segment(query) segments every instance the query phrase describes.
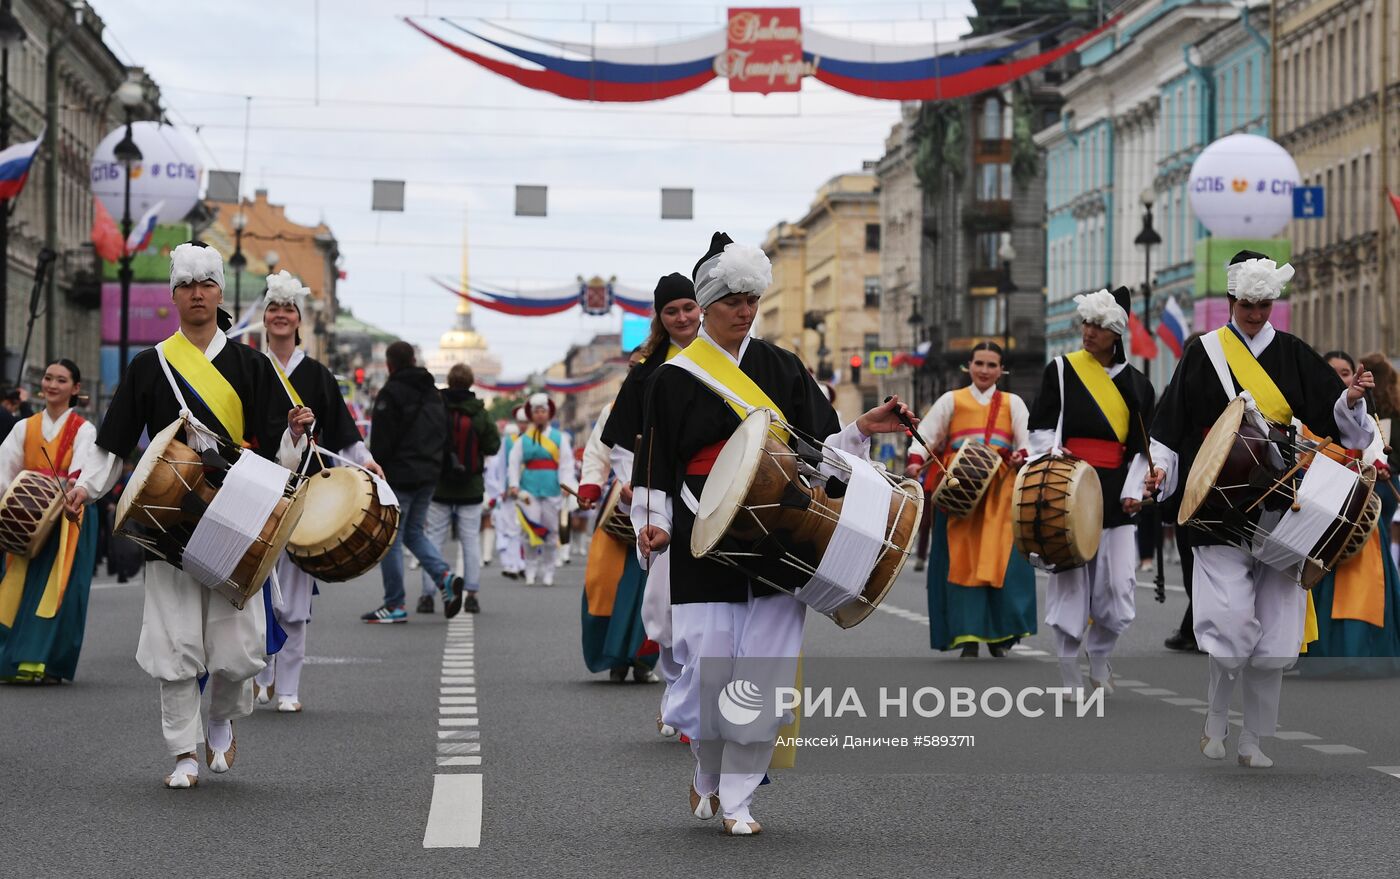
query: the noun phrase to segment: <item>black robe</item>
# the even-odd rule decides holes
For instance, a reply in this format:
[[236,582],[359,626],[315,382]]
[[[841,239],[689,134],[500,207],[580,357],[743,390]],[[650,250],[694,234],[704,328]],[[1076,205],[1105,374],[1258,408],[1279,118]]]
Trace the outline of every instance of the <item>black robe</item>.
[[[363,438],[346,404],[335,377],[327,367],[307,355],[287,377],[306,406],[312,409],[316,416],[315,439],[321,446],[339,453],[360,442]],[[314,455],[307,474],[321,470],[319,461]]]
[[[1117,468],[1096,468],[1103,496],[1103,528],[1109,528],[1132,524],[1136,519],[1122,510],[1121,496],[1128,470],[1135,455],[1146,451],[1145,426],[1153,423],[1155,395],[1152,385],[1143,373],[1129,363],[1111,380],[1125,399],[1129,412],[1128,433],[1122,465]],[[1072,438],[1117,441],[1117,437],[1106,417],[1070,363],[1064,362],[1064,382],[1065,404],[1062,445]],[[1053,359],[1044,370],[1041,389],[1030,412],[1028,426],[1030,430],[1056,430],[1061,408],[1058,370]]]
[[[229,381],[242,402],[244,418],[243,437],[230,438],[220,421],[171,365],[192,414],[210,430],[238,445],[245,441],[256,454],[275,461],[291,405],[280,380],[267,356],[229,339],[211,363]],[[148,348],[135,355],[109,406],[97,435],[97,446],[121,458],[129,457],[144,433],[151,438],[178,419],[181,407],[160,365],[155,348]],[[165,557],[178,567],[182,548],[194,526],[178,526],[177,543],[170,543],[170,536],[151,534],[162,545]],[[237,455],[224,455],[231,465]],[[177,437],[185,441],[183,430]]]
[[[703,493],[706,477],[685,475],[686,465],[700,450],[729,438],[741,422],[736,412],[713,391],[678,366],[658,367],[647,388],[641,446],[637,449],[632,484],[666,492],[671,499],[673,520],[670,547],[671,603],[675,604],[711,602],[743,603],[747,600],[751,584],[754,597],[776,594],[776,590],[719,561],[694,558],[689,549],[694,516],[679,495],[682,485],[688,485],[698,500]],[[797,356],[760,339],[750,339],[739,367],[774,401],[790,424],[804,434],[822,441],[841,429],[835,410]],[[751,562],[753,569],[791,589],[805,585],[806,578],[795,581],[792,569],[777,562],[777,548],[766,542],[754,549],[764,556]],[[816,566],[818,560],[810,548],[787,542],[786,549]]]
[[[1197,339],[1187,346],[1152,422],[1152,437],[1178,454],[1176,495],[1178,502],[1193,463],[1206,435],[1230,401],[1203,345]],[[1315,434],[1335,439],[1341,435],[1333,413],[1334,405],[1345,389],[1344,383],[1318,353],[1297,337],[1285,332],[1275,331],[1275,336],[1256,359],[1282,392],[1296,417]],[[1225,541],[1193,528],[1189,531],[1191,546],[1226,545]],[[1237,393],[1243,389],[1231,375]],[[1250,516],[1257,523],[1259,511]]]
[[632,367],[623,381],[601,436],[601,442],[612,448],[622,448],[634,453],[637,436],[642,435],[646,395],[649,381],[665,362],[666,349],[651,353],[645,361]]

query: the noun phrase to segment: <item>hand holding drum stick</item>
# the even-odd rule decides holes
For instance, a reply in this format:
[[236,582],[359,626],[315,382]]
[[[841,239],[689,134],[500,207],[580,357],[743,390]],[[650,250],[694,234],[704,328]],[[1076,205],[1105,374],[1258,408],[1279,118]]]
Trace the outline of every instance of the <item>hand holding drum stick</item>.
[[41,445],[40,449],[53,474],[54,480],[65,503],[64,515],[69,521],[76,522],[78,518],[77,513],[68,506],[67,501],[68,488],[66,482],[62,477],[58,475],[58,470],[54,464],[46,448]]
[[[948,484],[951,488],[957,485],[956,477],[949,476],[938,454],[924,442],[907,414],[902,408],[895,412],[896,416],[904,426],[906,435],[925,449],[928,455],[924,470],[936,464],[948,480]],[[888,403],[894,398],[888,395],[883,402]]]

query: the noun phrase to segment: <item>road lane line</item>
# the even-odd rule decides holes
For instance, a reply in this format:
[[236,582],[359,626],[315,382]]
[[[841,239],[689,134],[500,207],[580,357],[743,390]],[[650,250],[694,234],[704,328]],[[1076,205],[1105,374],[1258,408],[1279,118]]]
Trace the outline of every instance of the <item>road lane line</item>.
[[423,842],[423,848],[474,848],[480,846],[482,807],[482,776],[477,773],[460,773],[456,774],[435,774],[431,805]]

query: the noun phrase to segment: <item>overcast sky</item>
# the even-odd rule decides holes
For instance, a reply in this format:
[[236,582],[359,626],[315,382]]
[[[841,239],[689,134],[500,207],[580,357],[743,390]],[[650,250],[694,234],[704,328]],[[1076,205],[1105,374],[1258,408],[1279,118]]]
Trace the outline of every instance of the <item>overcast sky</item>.
[[[340,300],[359,316],[430,350],[453,319],[455,300],[426,279],[460,274],[464,228],[469,230],[471,277],[477,283],[524,289],[552,287],[597,273],[649,291],[660,274],[689,271],[717,228],[756,245],[773,223],[800,218],[821,183],[880,155],[898,105],[848,96],[808,78],[798,95],[730,95],[725,79],[668,101],[631,105],[578,103],[526,89],[453,55],[402,23],[402,16],[426,16],[428,24],[448,36],[442,16],[474,29],[488,21],[540,37],[618,45],[668,41],[721,27],[726,6],[687,3],[562,3],[459,0],[320,0],[303,0],[217,4],[170,0],[90,0],[108,26],[108,42],[125,62],[146,67],[160,85],[171,119],[187,128],[208,168],[244,168],[245,115],[250,109],[244,194],[262,187],[299,222],[327,221],[339,240],[348,280],[340,284]],[[884,43],[950,38],[965,32],[970,2],[856,3],[803,4],[803,25]],[[550,318],[516,318],[476,310],[476,320],[510,379],[547,366],[574,343],[617,328],[620,318],[585,318],[574,312]],[[371,179],[405,179],[407,211],[396,215],[370,211]],[[548,218],[513,217],[513,186],[518,183],[549,186]],[[695,189],[694,221],[659,220],[661,187]],[[449,37],[486,54],[500,54],[459,32]]]

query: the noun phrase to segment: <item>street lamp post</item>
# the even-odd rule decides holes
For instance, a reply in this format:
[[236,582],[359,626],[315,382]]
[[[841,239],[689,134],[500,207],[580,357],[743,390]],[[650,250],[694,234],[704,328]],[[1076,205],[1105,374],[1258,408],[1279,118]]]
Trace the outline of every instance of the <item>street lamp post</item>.
[[[10,128],[8,63],[10,50],[18,47],[26,38],[25,31],[11,11],[11,0],[4,0],[0,5],[0,151],[9,146]],[[8,305],[8,223],[11,199],[0,202],[0,379],[8,375],[7,315]]]
[[119,374],[123,379],[127,370],[129,349],[129,321],[130,289],[133,275],[131,265],[134,256],[128,245],[133,223],[131,215],[131,171],[134,164],[142,160],[142,154],[134,141],[132,132],[133,112],[144,98],[144,91],[139,81],[129,78],[117,88],[115,96],[124,109],[126,128],[124,136],[114,149],[114,157],[123,165],[124,191],[122,226],[122,252],[119,264],[120,298]]
[[233,218],[232,223],[235,234],[235,250],[230,259],[229,264],[234,273],[234,285],[235,291],[234,318],[235,322],[241,320],[241,275],[247,264],[247,260],[242,250],[242,238],[247,225],[247,217],[242,211],[240,205],[240,209]]
[[1009,237],[998,248],[998,256],[1002,264],[1002,278],[999,287],[999,293],[1002,299],[1002,316],[1003,354],[1004,362],[1009,360],[1010,346],[1009,342],[1010,336],[1009,328],[1010,322],[1010,297],[1016,290],[1012,277],[1012,264],[1017,255]]
[[[1163,242],[1160,236],[1154,229],[1152,209],[1155,199],[1155,190],[1149,186],[1140,193],[1140,200],[1144,208],[1141,230],[1134,240],[1136,244],[1143,247],[1145,258],[1145,277],[1143,287],[1143,311],[1142,318],[1145,330],[1151,333],[1151,299],[1152,295],[1151,276],[1151,248]],[[1143,370],[1146,374],[1149,368],[1148,359],[1143,357]]]
[[[921,333],[924,319],[917,309],[917,302],[911,302],[911,312],[906,322],[910,328],[911,336],[911,348],[916,349],[921,341]],[[915,365],[912,367],[911,384],[911,398],[908,402],[911,407],[917,407],[920,399],[919,390],[921,366]]]

